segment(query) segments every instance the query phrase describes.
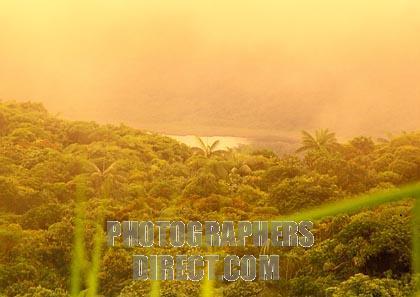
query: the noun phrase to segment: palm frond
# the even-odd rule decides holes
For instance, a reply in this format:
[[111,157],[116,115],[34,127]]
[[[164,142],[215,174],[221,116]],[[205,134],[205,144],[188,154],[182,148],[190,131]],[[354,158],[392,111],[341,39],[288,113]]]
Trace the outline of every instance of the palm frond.
[[116,161],[114,162],[103,171],[103,174],[106,174],[110,172],[116,165],[118,161]]
[[207,150],[207,144],[205,144],[205,143],[202,139],[201,137],[197,136],[195,136],[201,148],[205,151]]
[[214,152],[216,149],[220,144],[220,140],[215,140],[217,141],[214,141],[210,147],[210,152]]
[[330,131],[327,129],[320,129],[315,131],[314,136],[308,132],[304,130],[302,132],[302,146],[295,151],[300,152],[314,150],[320,150],[324,151],[326,150],[333,149],[337,144],[335,133]]
[[304,130],[301,131],[302,135],[302,138],[303,142],[308,141],[312,142],[316,142],[316,139],[308,132]]
[[310,150],[312,147],[313,146],[309,146],[303,145],[305,146],[302,146],[295,150],[296,153],[299,153]]
[[296,150],[296,152],[301,152],[306,151],[317,148],[318,147],[318,143],[316,139],[308,132],[304,130],[300,133],[302,133],[302,147],[301,147]]
[[94,170],[95,171],[99,173],[100,173],[102,172],[98,166],[93,162],[91,161],[87,161],[87,162]]

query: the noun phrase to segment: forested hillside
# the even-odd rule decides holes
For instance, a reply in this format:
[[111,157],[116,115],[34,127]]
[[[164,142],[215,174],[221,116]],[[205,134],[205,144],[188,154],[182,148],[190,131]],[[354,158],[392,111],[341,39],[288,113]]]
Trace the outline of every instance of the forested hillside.
[[[334,134],[324,129],[313,134],[303,133],[302,146],[296,154],[279,156],[270,151],[245,147],[221,151],[215,147],[190,148],[167,137],[148,133],[125,126],[100,125],[93,122],[66,121],[50,115],[41,104],[4,102],[0,104],[0,296],[45,296],[49,297],[68,296],[70,291],[70,274],[76,204],[83,205],[86,217],[85,238],[87,263],[83,268],[87,278],[92,260],[91,255],[97,219],[138,220],[249,220],[268,219],[350,196],[387,189],[420,180],[420,132],[407,133],[378,140],[359,135],[346,143],[337,143]],[[409,296],[412,286],[410,279],[410,213],[413,200],[408,200],[350,215],[337,216],[315,223],[315,246],[311,248],[274,248],[269,252],[281,254],[281,282],[228,283],[218,282],[215,287],[219,296]],[[108,248],[102,245],[99,274],[99,295],[125,297],[146,296],[150,286],[149,282],[132,281],[131,262],[133,253],[160,253],[155,250]],[[164,282],[161,289],[163,296],[199,296],[199,286],[191,282]],[[82,179],[86,182],[85,201],[75,201],[76,181]],[[240,254],[246,252],[235,247],[229,252]],[[258,254],[259,249],[248,247],[247,252]],[[190,254],[198,252],[183,248],[181,253]]]

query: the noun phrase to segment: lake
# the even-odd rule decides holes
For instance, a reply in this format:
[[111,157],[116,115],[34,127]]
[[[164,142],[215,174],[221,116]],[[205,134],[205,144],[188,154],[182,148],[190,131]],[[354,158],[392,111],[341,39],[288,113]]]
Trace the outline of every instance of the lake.
[[[241,137],[227,136],[201,136],[200,138],[207,144],[211,145],[214,141],[219,140],[220,142],[219,149],[235,148],[241,145],[249,145],[253,142],[246,138]],[[195,135],[165,135],[172,138],[191,147],[201,146],[200,145]]]
[[[214,141],[219,140],[220,144],[219,149],[234,148],[243,145],[249,145],[258,148],[265,148],[270,149],[274,151],[279,154],[289,153],[294,151],[297,147],[298,143],[297,139],[282,137],[272,137],[250,138],[230,136],[201,136],[200,138],[207,144],[211,145]],[[197,139],[195,135],[169,135],[171,134],[165,135],[172,138],[191,147],[195,147],[200,146]]]

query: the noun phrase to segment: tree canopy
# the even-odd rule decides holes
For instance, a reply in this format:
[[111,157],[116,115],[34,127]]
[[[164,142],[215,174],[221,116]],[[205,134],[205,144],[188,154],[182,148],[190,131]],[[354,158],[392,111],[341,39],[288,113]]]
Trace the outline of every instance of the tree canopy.
[[[313,135],[303,131],[302,146],[297,154],[279,156],[270,151],[245,147],[236,148],[216,154],[218,142],[209,145],[202,142],[201,153],[168,137],[120,125],[102,125],[92,122],[66,121],[49,114],[42,105],[35,103],[1,102],[0,107],[0,296],[41,296],[68,297],[73,241],[72,235],[77,227],[77,204],[84,210],[83,240],[87,248],[87,265],[82,269],[86,280],[94,259],[89,257],[95,245],[94,240],[98,218],[107,219],[168,220],[242,220],[269,219],[351,196],[396,187],[420,179],[420,132],[413,132],[394,136],[386,142],[378,142],[367,136],[359,136],[341,144],[330,130],[319,130]],[[247,284],[218,282],[216,286],[219,296],[368,296],[407,296],[412,289],[410,255],[410,213],[413,201],[407,200],[352,214],[327,218],[315,224],[315,246],[309,249],[295,248],[275,248],[270,252],[282,254],[281,280],[277,282]],[[105,296],[141,296],[150,290],[149,283],[133,282],[131,274],[131,254],[145,250],[128,251],[120,247],[109,249],[100,245],[99,294]],[[160,290],[166,296],[198,296],[199,291],[190,284],[163,285]],[[81,178],[86,181],[85,200],[76,200],[76,183]],[[258,254],[258,249],[249,248],[248,252]],[[187,249],[184,253],[195,252]]]

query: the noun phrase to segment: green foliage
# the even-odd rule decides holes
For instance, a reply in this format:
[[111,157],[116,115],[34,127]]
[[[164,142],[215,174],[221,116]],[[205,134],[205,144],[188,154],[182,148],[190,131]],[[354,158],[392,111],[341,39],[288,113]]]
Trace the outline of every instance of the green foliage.
[[[125,287],[117,297],[140,297],[147,296],[156,297],[160,296],[165,297],[199,297],[199,288],[199,284],[193,282],[177,281],[164,282],[150,281],[133,281]],[[160,295],[155,295],[154,292],[160,292]]]
[[340,284],[337,288],[329,288],[333,292],[332,297],[369,297],[373,296],[382,297],[399,297],[410,296],[412,292],[397,280],[391,279],[383,279],[371,278],[368,276],[361,274],[356,274]]
[[318,174],[314,174],[297,176],[292,178],[287,178],[283,180],[270,191],[270,199],[279,210],[281,213],[285,213],[298,210],[298,209],[309,208],[342,196],[340,189],[336,184],[336,178],[331,176]]
[[53,203],[49,203],[47,204],[43,204],[37,207],[32,208],[22,215],[21,220],[21,224],[23,228],[28,229],[48,229],[49,226],[57,222],[61,221],[61,220],[65,214],[65,209],[61,204]]
[[223,291],[223,296],[226,297],[252,297],[261,296],[261,292],[263,291],[264,287],[265,286],[261,283],[257,282],[245,282],[241,280],[232,283],[225,287]]
[[204,197],[208,196],[213,193],[220,194],[224,193],[226,190],[222,182],[218,181],[216,177],[212,174],[208,173],[203,173],[191,178],[187,184],[184,191],[183,195],[186,197],[196,196],[200,197]]
[[[202,149],[189,148],[167,137],[144,132],[124,126],[101,125],[91,122],[69,122],[51,116],[40,104],[7,102],[0,104],[0,292],[5,296],[76,296],[80,294],[111,296],[146,296],[151,292],[160,292],[160,296],[200,296],[200,285],[193,283],[133,282],[131,275],[132,250],[118,248],[105,249],[103,244],[102,223],[105,219],[192,220],[323,219],[315,224],[316,245],[310,249],[275,249],[272,253],[282,253],[281,281],[275,284],[214,282],[201,291],[218,296],[335,296],[407,296],[414,286],[410,279],[414,270],[419,271],[418,251],[411,264],[410,252],[419,250],[418,221],[411,222],[413,201],[403,199],[420,195],[418,187],[401,185],[420,180],[420,132],[406,133],[377,144],[368,137],[355,137],[347,143],[339,143],[332,132],[320,129],[313,136],[305,132],[299,153],[280,157],[267,150],[255,150],[249,147],[219,151],[217,142],[210,145],[198,140]],[[225,249],[220,252],[255,253],[259,251]],[[357,198],[346,198],[356,195],[363,194]]]
[[21,293],[23,294],[16,295],[16,297],[68,297],[68,294],[62,289],[53,289],[55,290],[47,289],[39,286],[35,288],[34,287],[27,289],[29,290],[25,293]]

